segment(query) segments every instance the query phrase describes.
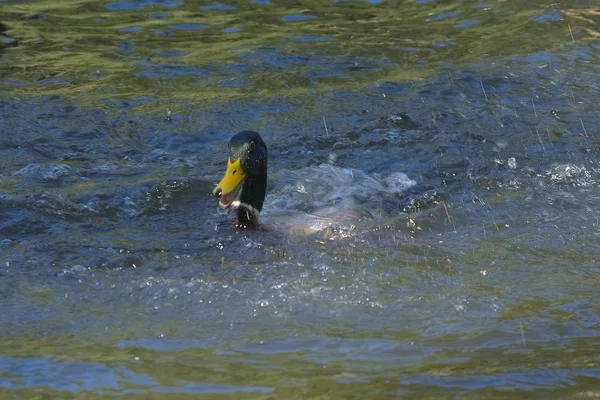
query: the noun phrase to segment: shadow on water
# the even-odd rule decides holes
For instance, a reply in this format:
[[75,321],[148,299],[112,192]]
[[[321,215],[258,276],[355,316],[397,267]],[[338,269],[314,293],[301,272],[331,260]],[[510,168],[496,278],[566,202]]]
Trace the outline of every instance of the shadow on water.
[[11,47],[15,47],[19,44],[18,43],[15,39],[11,38],[6,32],[8,30],[6,26],[1,22],[0,23],[0,37],[2,37],[2,41],[0,44],[0,52],[7,48]]
[[[599,53],[597,12],[590,3],[573,1],[559,6],[549,2],[298,2],[84,1],[75,2],[9,2],[0,8],[3,51],[0,55],[0,300],[0,394],[23,397],[73,398],[124,395],[130,398],[174,397],[287,398],[304,397],[535,398],[547,395],[568,398],[597,396],[599,379],[598,214]],[[228,137],[241,129],[259,130],[269,147],[269,187],[262,219],[269,231],[242,231],[229,228],[210,193],[225,169]]]

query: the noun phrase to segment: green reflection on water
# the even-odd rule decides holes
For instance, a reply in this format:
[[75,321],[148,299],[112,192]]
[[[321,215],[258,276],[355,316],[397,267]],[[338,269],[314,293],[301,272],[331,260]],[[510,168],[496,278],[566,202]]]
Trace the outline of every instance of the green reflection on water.
[[[16,95],[58,94],[92,103],[107,97],[127,98],[145,96],[172,100],[219,101],[251,95],[292,95],[308,91],[319,93],[342,87],[347,90],[358,90],[365,85],[387,80],[421,79],[450,67],[449,63],[464,67],[487,58],[523,56],[533,53],[557,51],[572,44],[568,24],[572,27],[577,42],[597,38],[597,16],[590,5],[577,1],[563,2],[558,11],[551,1],[521,1],[505,2],[459,2],[443,1],[420,4],[413,1],[389,1],[376,4],[357,1],[332,2],[312,1],[293,2],[285,1],[265,5],[247,2],[229,2],[236,10],[200,10],[204,2],[187,1],[176,7],[153,5],[135,9],[112,11],[104,6],[110,2],[90,1],[64,2],[57,1],[11,2],[0,8],[0,20],[8,26],[7,34],[18,42],[18,46],[9,48],[0,59],[0,87]],[[273,47],[272,53],[264,53],[254,58],[242,57],[264,47]],[[181,24],[206,24],[206,29],[172,29]],[[281,19],[291,15],[310,15],[311,19]],[[356,63],[356,69],[335,63]],[[159,68],[154,75],[141,72]],[[189,68],[173,72],[173,66]],[[242,29],[236,32],[223,31],[231,28]]]
[[[225,347],[220,350],[191,347],[179,350],[159,351],[133,346],[120,348],[110,343],[91,340],[82,341],[69,336],[53,336],[32,341],[5,339],[0,347],[0,353],[9,357],[39,359],[46,357],[58,367],[69,361],[99,363],[113,370],[119,387],[102,387],[102,393],[85,389],[86,382],[77,382],[67,391],[45,389],[41,390],[42,386],[14,391],[0,390],[6,394],[31,398],[100,398],[127,393],[127,398],[163,398],[168,390],[170,398],[234,398],[331,398],[386,397],[398,390],[409,396],[418,393],[420,398],[454,398],[459,394],[468,398],[535,398],[551,394],[559,398],[582,395],[598,396],[597,383],[592,377],[578,376],[575,371],[598,368],[600,364],[595,345],[590,343],[589,338],[574,339],[568,345],[557,343],[557,347],[564,347],[572,352],[567,360],[553,349],[540,348],[534,344],[526,346],[519,342],[496,348],[483,348],[475,351],[445,350],[433,352],[416,365],[398,365],[398,360],[365,366],[358,360],[352,360],[352,352],[324,362],[310,358],[302,351],[267,354],[232,351]],[[569,370],[575,372],[571,384],[547,389],[539,388],[527,391],[513,391],[511,387],[529,384],[526,377],[517,378],[518,373],[523,371],[513,366],[533,371],[542,381]],[[434,383],[454,378],[463,380],[465,386],[473,378],[473,390],[466,393],[462,387],[440,387]],[[501,380],[506,379],[506,386],[496,389],[476,381],[485,375]],[[188,390],[186,383],[198,382],[197,388],[206,385],[207,392]],[[430,377],[432,384],[418,383],[422,376]],[[89,379],[93,382],[95,371],[92,367],[89,371]],[[16,372],[12,376],[18,386],[20,374]],[[219,388],[227,388],[230,392],[218,393]],[[449,341],[456,342],[457,337],[449,337]],[[398,340],[410,339],[396,335]],[[44,348],[44,355],[40,355],[40,348]],[[463,337],[463,341],[467,342],[472,339]],[[271,364],[279,368],[267,368]]]

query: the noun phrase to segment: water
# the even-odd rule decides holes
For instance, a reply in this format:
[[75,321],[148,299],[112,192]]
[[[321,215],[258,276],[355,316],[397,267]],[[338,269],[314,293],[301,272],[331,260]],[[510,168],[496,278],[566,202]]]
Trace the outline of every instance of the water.
[[[591,0],[557,4],[544,1],[481,2],[463,1],[216,2],[134,0],[119,2],[0,2],[0,335],[0,393],[7,398],[137,397],[322,398],[588,398],[597,396],[600,379],[599,213],[598,116],[600,55],[597,7]],[[228,138],[241,129],[259,130],[269,148],[269,190],[262,215],[264,231],[238,231],[227,226],[210,192],[225,170]]]

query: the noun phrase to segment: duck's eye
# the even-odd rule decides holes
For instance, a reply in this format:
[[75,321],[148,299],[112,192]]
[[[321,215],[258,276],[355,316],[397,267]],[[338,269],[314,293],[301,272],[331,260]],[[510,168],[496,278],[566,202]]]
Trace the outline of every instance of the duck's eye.
[[238,170],[233,170],[232,175],[235,175],[237,171]]
[[256,146],[254,145],[256,144],[252,141],[251,143],[250,141],[249,147],[251,152],[254,148]]

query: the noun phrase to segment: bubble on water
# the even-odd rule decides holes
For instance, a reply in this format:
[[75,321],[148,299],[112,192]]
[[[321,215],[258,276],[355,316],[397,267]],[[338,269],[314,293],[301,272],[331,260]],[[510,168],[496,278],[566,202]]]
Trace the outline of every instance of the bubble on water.
[[515,157],[510,157],[507,161],[508,168],[513,170],[516,169],[517,165],[517,163]]
[[118,167],[118,166],[112,163],[107,163],[103,164],[98,166],[99,167],[94,168],[94,171],[98,171],[103,172],[111,171],[119,168]]
[[335,164],[338,158],[336,154],[334,153],[330,153],[328,156],[328,163],[332,165]]
[[96,78],[100,78],[105,76],[105,74],[98,69],[96,71],[92,71],[90,74],[91,77]]
[[384,179],[388,191],[392,193],[400,193],[416,185],[417,182],[409,178],[405,173],[399,172],[394,172]]
[[453,304],[453,305],[457,311],[463,312],[466,310],[466,306],[468,303],[467,299],[463,299],[465,298],[461,299],[457,299]]
[[591,177],[591,173],[583,166],[579,166],[571,164],[562,164],[558,165],[554,165],[546,174],[552,180],[556,181],[569,183],[574,181],[581,186],[585,186],[592,183],[589,179]]

